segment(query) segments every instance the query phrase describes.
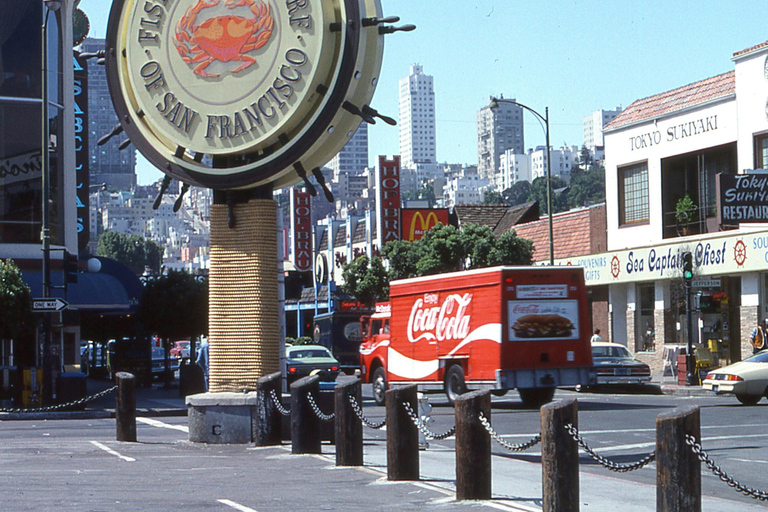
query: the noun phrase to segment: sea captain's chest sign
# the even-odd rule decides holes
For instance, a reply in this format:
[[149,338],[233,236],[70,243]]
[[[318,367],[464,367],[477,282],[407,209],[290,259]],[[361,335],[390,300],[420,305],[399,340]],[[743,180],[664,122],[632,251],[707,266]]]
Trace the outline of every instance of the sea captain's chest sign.
[[107,66],[111,94],[125,131],[141,152],[163,171],[186,182],[220,189],[271,183],[284,186],[299,179],[293,167],[298,163],[299,174],[323,164],[333,156],[324,153],[343,147],[362,119],[340,108],[350,101],[366,106],[373,94],[381,62],[382,36],[375,30],[362,29],[361,18],[381,15],[378,0],[115,0],[111,13],[107,41]]

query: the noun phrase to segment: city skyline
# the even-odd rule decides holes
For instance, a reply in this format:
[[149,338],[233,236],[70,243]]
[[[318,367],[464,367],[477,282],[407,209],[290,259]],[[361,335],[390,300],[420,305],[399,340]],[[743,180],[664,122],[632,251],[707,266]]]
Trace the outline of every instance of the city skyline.
[[[746,0],[730,9],[713,0],[685,1],[672,4],[650,0],[640,0],[627,7],[624,3],[605,0],[585,2],[532,2],[489,0],[480,5],[450,0],[441,3],[382,0],[384,16],[399,15],[402,24],[415,24],[416,31],[387,35],[381,78],[371,106],[396,119],[398,111],[398,80],[408,75],[411,64],[421,64],[425,73],[434,77],[438,162],[477,164],[477,140],[476,111],[487,105],[491,95],[513,98],[542,113],[549,107],[552,146],[583,144],[583,117],[598,109],[626,108],[633,101],[732,70],[732,53],[768,40],[762,21],[768,18],[768,3]],[[399,152],[398,129],[380,122],[369,128],[370,163],[380,154],[389,155]],[[91,37],[105,37],[108,13],[103,0],[81,0],[80,7],[91,20]],[[525,132],[526,148],[544,144],[543,129],[532,115],[526,113]],[[139,182],[145,184],[163,176],[158,170],[147,171],[145,161],[138,165]]]

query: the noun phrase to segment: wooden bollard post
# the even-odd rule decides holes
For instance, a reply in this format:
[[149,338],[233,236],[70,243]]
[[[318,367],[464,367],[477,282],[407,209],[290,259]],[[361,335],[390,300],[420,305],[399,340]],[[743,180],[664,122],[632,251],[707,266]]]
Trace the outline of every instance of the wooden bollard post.
[[396,481],[401,480],[419,480],[419,457],[418,430],[403,404],[408,403],[413,411],[418,414],[417,385],[411,385],[388,390],[385,394],[387,435],[387,472],[388,480]]
[[657,479],[656,503],[658,512],[701,512],[701,462],[686,443],[685,436],[690,435],[700,442],[700,412],[698,406],[689,406],[659,415],[656,420],[657,439],[656,444],[656,457]]
[[571,435],[565,428],[565,424],[571,424],[578,429],[578,402],[573,399],[544,405],[541,409],[541,440],[543,512],[578,512],[580,508],[579,499],[579,472],[578,445]]
[[335,411],[336,466],[363,466],[363,430],[362,421],[355,412],[350,402],[350,396],[354,397],[358,405],[362,408],[362,388],[360,378],[344,384],[338,384],[334,391]]
[[252,416],[252,437],[256,446],[269,446],[282,444],[282,417],[274,402],[272,395],[273,390],[279,401],[281,396],[282,377],[281,371],[257,379],[257,404],[254,408]]
[[482,390],[463,395],[456,399],[455,403],[456,489],[456,500],[487,500],[492,498],[491,448],[491,439],[490,435],[479,419],[480,412],[490,423],[491,415],[491,399],[489,390]]
[[291,437],[293,454],[320,454],[322,437],[320,420],[312,408],[308,396],[310,392],[316,400],[319,394],[319,376],[316,375],[302,378],[291,384]]
[[117,390],[116,395],[116,441],[137,442],[136,414],[136,392],[135,377],[133,374],[125,372],[118,372],[116,375]]

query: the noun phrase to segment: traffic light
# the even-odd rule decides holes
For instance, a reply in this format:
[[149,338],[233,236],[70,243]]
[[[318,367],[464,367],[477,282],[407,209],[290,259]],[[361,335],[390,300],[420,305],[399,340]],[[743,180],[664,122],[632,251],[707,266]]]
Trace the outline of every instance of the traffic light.
[[65,284],[76,284],[78,281],[78,259],[77,255],[64,251],[63,258],[63,266],[65,277]]
[[692,252],[685,252],[682,254],[683,268],[683,277],[686,282],[690,282],[693,277],[693,269]]

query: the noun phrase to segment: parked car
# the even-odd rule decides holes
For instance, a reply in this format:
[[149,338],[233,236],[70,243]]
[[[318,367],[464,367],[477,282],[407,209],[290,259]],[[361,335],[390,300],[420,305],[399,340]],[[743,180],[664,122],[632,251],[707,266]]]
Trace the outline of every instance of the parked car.
[[709,372],[702,384],[703,389],[712,391],[718,394],[733,394],[742,405],[756,405],[768,391],[768,350],[764,350],[744,360]]
[[[165,349],[161,347],[152,346],[152,377],[161,377],[165,369]],[[170,357],[170,371],[174,373],[179,370],[180,364],[179,358],[172,355]]]
[[596,376],[595,384],[591,387],[598,387],[612,385],[641,385],[651,381],[651,371],[649,365],[634,358],[633,354],[624,346],[616,343],[602,342],[592,343],[593,366]]
[[327,348],[319,345],[286,346],[286,362],[287,382],[290,383],[302,377],[318,374],[322,381],[335,381],[340,371],[339,361],[335,358]]
[[170,350],[170,354],[175,357],[180,358],[190,358],[190,341],[186,340],[173,342]]

